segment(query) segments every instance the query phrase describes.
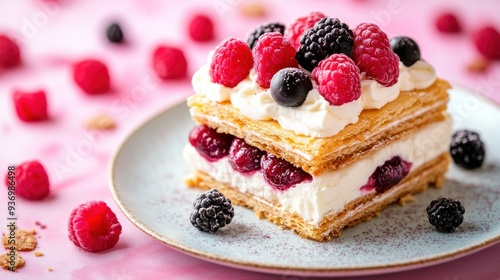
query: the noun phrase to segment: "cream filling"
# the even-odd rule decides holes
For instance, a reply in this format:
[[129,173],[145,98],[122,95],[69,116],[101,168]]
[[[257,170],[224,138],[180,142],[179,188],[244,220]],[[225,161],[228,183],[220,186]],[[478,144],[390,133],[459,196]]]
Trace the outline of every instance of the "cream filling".
[[257,76],[254,70],[250,72],[249,76],[232,89],[211,81],[209,64],[202,67],[193,75],[192,83],[195,93],[203,95],[208,99],[215,102],[230,101],[234,107],[238,108],[242,114],[251,119],[259,121],[270,120],[276,120],[283,129],[293,131],[298,134],[319,138],[329,137],[336,134],[349,124],[357,122],[359,114],[365,109],[378,109],[397,98],[401,90],[423,89],[431,85],[437,78],[433,67],[424,61],[418,61],[414,65],[407,67],[400,63],[400,75],[396,84],[390,87],[384,87],[374,80],[367,79],[361,74],[362,95],[360,99],[338,106],[333,106],[318,92],[317,85],[313,80],[313,88],[309,93],[303,105],[294,108],[279,106],[271,96],[270,89],[261,88],[256,81]]
[[248,193],[272,203],[279,203],[282,212],[286,211],[297,214],[305,221],[313,225],[318,225],[326,214],[333,214],[343,209],[346,204],[370,192],[363,191],[359,189],[367,183],[369,178],[376,168],[394,156],[399,156],[404,160],[412,163],[412,171],[448,150],[451,132],[451,120],[449,120],[431,124],[401,140],[395,141],[368,157],[363,158],[343,168],[333,171],[314,176],[312,181],[301,183],[285,191],[278,191],[272,188],[264,179],[262,173],[258,171],[251,174],[244,174],[234,171],[226,157],[214,162],[210,162],[198,154],[194,147],[188,144],[184,150],[184,157],[194,168],[208,174],[215,179],[236,188],[241,192]]

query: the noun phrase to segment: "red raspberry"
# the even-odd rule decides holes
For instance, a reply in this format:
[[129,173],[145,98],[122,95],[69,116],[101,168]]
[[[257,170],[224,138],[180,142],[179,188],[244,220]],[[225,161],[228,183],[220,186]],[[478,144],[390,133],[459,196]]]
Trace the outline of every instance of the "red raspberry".
[[487,26],[475,32],[473,38],[477,49],[486,59],[496,60],[500,59],[500,34],[495,28],[490,26]]
[[160,46],[153,52],[153,58],[152,62],[154,70],[160,78],[164,80],[175,79],[181,79],[186,77],[187,73],[187,61],[183,52],[181,49],[171,46]]
[[344,54],[333,54],[319,63],[317,67],[313,70],[312,74],[318,85],[318,92],[332,105],[337,106],[354,101],[360,98],[361,94],[360,73],[359,69],[349,57]]
[[315,23],[327,16],[320,12],[311,12],[308,16],[301,17],[296,20],[285,30],[285,34],[284,36],[292,42],[293,45],[297,50],[300,46],[300,41],[302,36],[308,29],[313,27]]
[[269,32],[271,33],[266,33],[260,36],[253,50],[255,62],[255,69],[257,73],[257,83],[264,88],[269,88],[271,80],[274,74],[283,68],[292,67],[298,67],[298,63],[295,58],[296,50],[290,41],[283,37],[281,33],[277,32]]
[[203,42],[212,40],[214,37],[214,33],[213,31],[214,27],[213,22],[210,17],[205,15],[199,14],[196,15],[190,20],[188,29],[190,38],[196,41]]
[[33,92],[24,92],[15,90],[13,94],[13,99],[15,107],[18,117],[22,120],[26,122],[31,122],[44,120],[48,119],[47,104],[46,96],[45,92],[41,90]]
[[388,87],[397,83],[399,72],[399,58],[393,51],[387,36],[377,25],[370,23],[363,23],[354,28],[354,50],[352,56],[356,64],[360,69],[361,72],[366,72],[366,77],[374,79],[384,86]]
[[16,66],[20,64],[21,60],[19,47],[18,46],[13,40],[6,36],[0,34],[0,68],[11,68]]
[[220,43],[215,49],[210,66],[210,73],[212,80],[216,83],[232,88],[248,76],[253,66],[253,61],[252,52],[246,43],[236,38],[229,38]]
[[74,64],[73,69],[73,74],[74,80],[79,87],[85,92],[92,95],[97,94],[104,93],[110,89],[110,79],[109,75],[108,70],[105,64],[100,61],[92,59],[87,59]]
[[455,14],[451,13],[452,12],[448,12],[442,14],[437,17],[436,22],[436,27],[440,32],[447,33],[460,33],[462,30],[461,25],[458,20]]
[[234,136],[222,133],[218,133],[215,129],[211,128],[206,125],[198,125],[190,131],[189,140],[191,145],[205,158],[210,161],[215,161],[228,155]]
[[116,215],[112,211],[103,201],[90,201],[79,206],[73,210],[70,216],[68,225],[69,237],[72,242],[77,246],[91,252],[95,252],[105,250],[111,248],[118,242],[122,229],[121,225],[117,219]]
[[304,171],[302,168],[296,167],[292,164],[271,154],[266,153],[262,156],[261,161],[261,166],[263,175],[265,179],[273,188],[281,191],[285,191],[290,188],[305,181],[312,181],[312,176]]
[[46,172],[43,166],[39,162],[35,160],[36,161],[25,162],[17,166],[14,171],[15,175],[11,176],[7,173],[6,179],[6,183],[7,187],[12,186],[12,180],[15,184],[15,193],[19,196],[29,200],[39,200],[43,199],[48,196],[50,190],[49,185],[49,180]]

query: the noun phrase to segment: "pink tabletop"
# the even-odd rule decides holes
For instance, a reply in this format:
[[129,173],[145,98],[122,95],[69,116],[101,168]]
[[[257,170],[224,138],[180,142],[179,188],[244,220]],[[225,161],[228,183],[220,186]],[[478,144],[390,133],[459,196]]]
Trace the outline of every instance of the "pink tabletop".
[[[467,64],[478,56],[471,39],[471,31],[489,22],[500,29],[499,2],[495,0],[483,1],[416,1],[383,0],[321,1],[263,1],[267,15],[261,19],[242,16],[241,10],[244,0],[176,1],[147,0],[107,1],[60,0],[56,1],[27,0],[23,1],[2,1],[0,5],[0,33],[8,33],[20,43],[23,57],[23,66],[0,74],[0,174],[4,174],[8,165],[38,158],[47,169],[51,182],[51,194],[47,199],[37,202],[17,198],[18,228],[37,230],[38,250],[44,253],[44,257],[35,257],[32,251],[22,253],[27,265],[15,273],[0,269],[0,279],[159,279],[238,279],[312,279],[287,275],[270,275],[234,269],[193,258],[163,245],[142,232],[126,219],[113,201],[107,182],[107,166],[110,155],[127,135],[150,116],[189,96],[192,92],[189,79],[172,82],[160,82],[150,70],[150,60],[153,49],[161,42],[182,47],[189,61],[189,76],[205,62],[209,51],[222,39],[229,36],[245,37],[253,28],[265,21],[280,21],[286,23],[311,11],[320,11],[343,20],[352,26],[365,21],[377,22],[390,37],[405,34],[415,38],[420,45],[424,59],[432,63],[440,76],[483,95],[500,104],[500,62],[493,63],[487,72],[471,74],[466,69]],[[112,249],[99,253],[89,253],[74,246],[68,239],[67,222],[71,209],[89,200],[104,200],[116,214],[123,227],[123,232],[117,245]],[[404,272],[355,279],[500,279],[500,243],[478,252],[445,263]],[[76,87],[71,78],[71,63],[82,58],[99,58],[108,65],[112,79],[112,93],[97,96],[87,96]],[[23,123],[16,116],[10,95],[14,88],[29,90],[44,89],[48,96],[50,120],[38,123]],[[215,41],[202,44],[191,41],[186,34],[186,21],[194,11],[202,11],[213,17],[217,28]],[[465,32],[459,35],[442,35],[435,31],[433,20],[439,10],[452,8],[461,17]],[[121,46],[111,45],[104,37],[105,27],[114,19],[122,25],[128,44]],[[84,128],[88,119],[100,113],[110,116],[118,126],[112,131],[90,131]],[[7,222],[6,189],[0,192],[0,218]]]

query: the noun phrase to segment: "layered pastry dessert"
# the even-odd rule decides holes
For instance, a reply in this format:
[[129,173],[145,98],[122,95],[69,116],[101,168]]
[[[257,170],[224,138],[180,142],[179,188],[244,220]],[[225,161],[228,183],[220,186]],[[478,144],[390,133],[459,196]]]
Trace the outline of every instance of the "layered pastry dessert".
[[258,215],[284,228],[291,229],[303,237],[323,241],[340,236],[344,228],[353,226],[376,215],[391,203],[408,201],[412,194],[423,191],[430,186],[442,187],[449,162],[448,150],[451,131],[451,120],[446,112],[449,84],[438,77],[430,64],[420,58],[420,51],[416,42],[407,37],[397,37],[389,40],[386,34],[373,24],[362,23],[353,29],[335,18],[330,18],[320,13],[313,13],[297,20],[287,28],[279,23],[266,24],[256,29],[245,42],[235,38],[226,39],[210,54],[208,63],[196,72],[192,80],[195,94],[187,99],[191,115],[197,125],[189,134],[189,142],[184,151],[185,158],[193,167],[194,171],[186,181],[189,186],[204,189],[216,188],[235,203],[253,209]]

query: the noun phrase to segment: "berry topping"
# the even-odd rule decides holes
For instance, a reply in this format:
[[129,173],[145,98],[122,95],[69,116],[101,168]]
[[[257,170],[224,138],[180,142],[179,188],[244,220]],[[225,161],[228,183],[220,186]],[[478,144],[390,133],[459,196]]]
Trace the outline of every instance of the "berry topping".
[[370,177],[368,182],[361,188],[365,190],[370,190],[375,189],[377,193],[382,193],[388,190],[399,183],[409,172],[412,164],[403,160],[398,156],[396,156],[386,161],[384,164],[377,167]]
[[300,46],[300,41],[302,37],[306,31],[314,26],[317,22],[326,17],[323,13],[319,12],[311,12],[309,15],[299,18],[293,22],[285,32],[285,37],[289,39],[297,50]]
[[453,134],[450,146],[450,153],[454,161],[457,165],[467,169],[475,169],[481,167],[483,163],[485,155],[485,150],[484,145],[479,136],[476,132],[465,130],[459,130]]
[[24,92],[15,90],[13,94],[13,99],[16,111],[19,118],[24,121],[27,122],[39,121],[48,119],[47,104],[46,96],[45,92],[41,90],[33,92]]
[[312,74],[318,85],[318,91],[332,106],[337,106],[354,101],[360,98],[361,94],[360,73],[359,69],[349,57],[344,54],[334,54],[329,57],[321,61],[317,67],[313,70]]
[[24,198],[30,200],[39,200],[43,199],[48,196],[50,190],[50,186],[48,177],[46,172],[43,166],[39,162],[35,160],[36,161],[25,162],[17,166],[16,167],[13,175],[7,174],[6,179],[6,183],[7,187],[12,186],[12,182],[14,182],[16,196],[17,195]]
[[13,40],[6,36],[0,34],[0,68],[11,68],[17,66],[21,63],[20,50],[18,46]]
[[171,46],[164,46],[164,45],[156,48],[153,54],[152,63],[154,70],[160,78],[164,80],[175,79],[181,79],[186,77],[187,71],[187,61],[183,52],[181,49]]
[[267,33],[261,36],[257,42],[253,50],[253,54],[255,62],[255,69],[257,73],[257,83],[264,88],[269,88],[271,80],[274,74],[280,70],[287,67],[297,67],[298,65],[295,59],[296,49],[292,46],[291,42],[286,39],[279,32],[270,32],[272,33]]
[[349,28],[347,24],[341,22],[335,18],[323,18],[316,23],[313,27],[307,30],[300,40],[300,46],[297,52],[296,58],[299,64],[306,70],[311,71],[318,65],[320,61],[335,53],[342,53],[348,56],[351,54],[353,47],[353,32]]
[[116,215],[112,211],[106,204],[105,202],[99,201],[90,201],[79,206],[72,211],[68,223],[69,239],[77,246],[91,252],[95,252],[105,250],[113,247],[118,242],[122,229],[121,225],[117,219]]
[[210,74],[213,82],[232,88],[248,76],[254,64],[252,52],[248,45],[239,39],[233,38],[229,38],[219,44],[215,49],[210,66]]
[[216,130],[205,125],[199,125],[194,128],[190,133],[189,140],[191,144],[202,156],[211,161],[214,161],[228,155],[231,144],[233,140],[233,136],[228,134],[218,133]]
[[230,199],[227,198],[216,189],[212,189],[197,196],[193,204],[193,211],[190,216],[190,221],[192,225],[201,231],[212,233],[216,233],[221,228],[231,223],[234,216],[234,210]]
[[74,64],[73,69],[73,76],[74,80],[79,87],[85,92],[89,94],[98,94],[106,92],[110,89],[110,79],[108,71],[107,66],[98,60],[88,59],[89,60],[84,60]]
[[122,30],[120,26],[116,23],[112,23],[107,29],[106,34],[109,41],[113,43],[122,43],[124,40],[124,38]]
[[441,197],[436,200],[433,200],[430,204],[426,209],[427,215],[430,223],[435,226],[438,231],[448,233],[453,231],[462,224],[463,220],[463,215],[465,211],[464,207],[461,205],[460,201],[447,198],[443,198]]
[[278,32],[282,35],[283,35],[285,31],[285,27],[283,24],[279,23],[275,22],[277,23],[270,23],[262,25],[256,29],[251,33],[247,39],[247,43],[251,50],[252,49],[253,49],[261,35],[272,32]]
[[437,17],[436,22],[435,21],[437,30],[443,33],[460,33],[462,30],[461,25],[458,20],[455,14],[451,13],[452,12],[448,12],[442,14]]
[[203,42],[212,40],[214,37],[214,33],[213,31],[214,27],[213,22],[210,17],[202,14],[198,14],[191,18],[188,28],[190,38],[194,40],[194,41]]
[[230,148],[229,153],[229,162],[234,169],[242,173],[252,172],[260,169],[260,162],[262,155],[263,157],[264,152],[257,148],[249,145],[242,139],[238,138],[235,138]]
[[398,57],[393,51],[387,36],[377,25],[369,23],[363,23],[354,28],[354,44],[353,59],[361,72],[365,72],[367,78],[372,78],[384,86],[388,87],[397,83],[399,74],[399,61]]
[[391,39],[390,41],[391,47],[394,53],[398,56],[400,61],[406,66],[409,67],[415,63],[421,58],[420,54],[420,50],[418,44],[412,39],[408,37],[403,36],[399,36]]
[[264,178],[273,188],[282,191],[284,191],[292,187],[305,181],[312,181],[312,176],[300,168],[296,167],[292,164],[271,154],[266,153],[261,159],[261,166]]
[[493,27],[487,26],[475,32],[474,37],[474,42],[476,47],[480,54],[482,54],[486,59],[496,60],[500,59],[500,33]]
[[271,80],[271,94],[274,100],[280,105],[286,107],[298,107],[303,104],[309,92],[313,87],[311,80],[305,72],[297,68],[284,68],[276,73]]

